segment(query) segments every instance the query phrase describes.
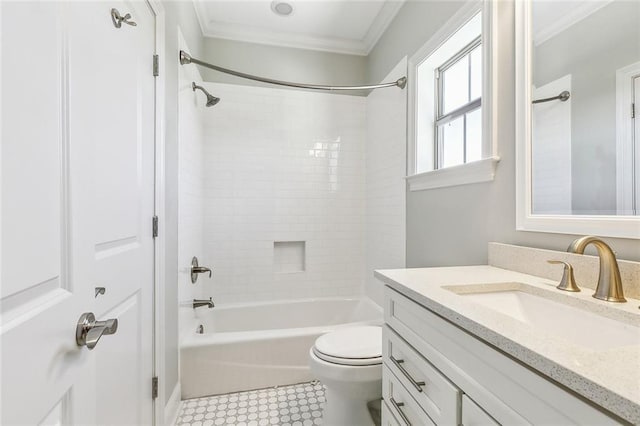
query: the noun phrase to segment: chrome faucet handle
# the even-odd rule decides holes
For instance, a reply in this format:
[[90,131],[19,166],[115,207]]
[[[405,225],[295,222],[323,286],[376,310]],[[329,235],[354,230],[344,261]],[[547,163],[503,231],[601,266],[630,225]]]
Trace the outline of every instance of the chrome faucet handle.
[[203,267],[197,266],[199,267],[192,267],[192,270],[191,268],[192,273],[207,273],[207,271],[210,279],[212,275],[212,273],[211,268]]
[[206,306],[211,309],[215,307],[215,305],[212,299],[212,297],[211,296],[208,300],[206,299],[193,299],[193,308],[195,309],[202,306]]
[[570,263],[558,260],[548,260],[547,262],[551,264],[560,264],[564,265],[563,274],[560,283],[555,287],[563,291],[576,292],[581,292],[580,288],[576,284],[572,265]]
[[203,273],[207,273],[208,271],[209,277],[210,279],[212,275],[212,271],[210,268],[199,266],[198,259],[194,256],[192,259],[190,273],[191,279],[191,283],[195,284],[198,278],[198,274]]

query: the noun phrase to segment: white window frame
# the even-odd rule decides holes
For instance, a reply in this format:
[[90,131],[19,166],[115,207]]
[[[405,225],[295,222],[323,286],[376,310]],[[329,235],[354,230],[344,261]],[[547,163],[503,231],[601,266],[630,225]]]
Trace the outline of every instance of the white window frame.
[[[490,0],[472,0],[464,5],[409,59],[408,74],[408,128],[407,183],[410,191],[422,190],[490,181],[494,179],[498,159],[495,133],[497,116],[495,103],[497,86],[494,72],[496,68],[496,54],[497,8]],[[482,109],[482,155],[483,159],[455,166],[417,173],[417,149],[419,120],[417,103],[418,99],[418,67],[460,28],[475,16],[482,11],[482,32],[481,36],[483,52]]]
[[[466,115],[482,107],[482,97],[473,99],[452,111],[443,114],[444,106],[444,80],[442,77],[445,72],[464,58],[470,55],[475,48],[481,46],[482,42],[482,37],[480,35],[472,41],[443,64],[435,70],[436,75],[435,104],[434,134],[433,145],[435,150],[434,155],[435,169],[442,169],[443,159],[444,154],[443,139],[444,133],[440,130],[441,126],[457,119],[463,116],[465,123],[465,131],[463,132],[464,142],[464,159],[463,163],[467,163],[466,158],[467,145],[466,124]],[[471,90],[471,73],[469,69],[469,94]]]

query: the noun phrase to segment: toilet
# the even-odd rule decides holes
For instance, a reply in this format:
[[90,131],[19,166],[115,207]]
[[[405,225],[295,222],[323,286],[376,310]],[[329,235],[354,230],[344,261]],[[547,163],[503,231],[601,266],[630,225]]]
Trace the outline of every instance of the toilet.
[[374,424],[367,407],[367,402],[380,399],[382,395],[382,329],[378,326],[363,326],[346,328],[328,333],[318,338],[310,351],[310,367],[315,376],[326,388],[326,401],[323,413],[323,424],[327,426],[368,426]]

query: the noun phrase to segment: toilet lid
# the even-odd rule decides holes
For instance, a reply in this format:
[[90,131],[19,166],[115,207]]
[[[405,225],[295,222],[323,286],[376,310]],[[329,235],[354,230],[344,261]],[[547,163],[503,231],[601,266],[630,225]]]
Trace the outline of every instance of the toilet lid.
[[346,365],[369,365],[381,363],[382,349],[382,340],[381,327],[377,326],[365,326],[361,327],[353,327],[335,331],[325,334],[317,339],[314,346],[313,351],[319,358],[329,362]]

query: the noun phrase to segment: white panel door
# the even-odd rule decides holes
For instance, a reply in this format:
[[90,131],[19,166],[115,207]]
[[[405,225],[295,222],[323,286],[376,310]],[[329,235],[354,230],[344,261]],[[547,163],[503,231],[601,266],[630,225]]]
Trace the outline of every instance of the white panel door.
[[[152,70],[155,27],[154,13],[145,2],[115,0],[108,2],[1,2],[2,42],[1,261],[0,311],[1,369],[0,425],[27,424],[151,424],[153,245],[151,230],[154,187],[154,84]],[[117,317],[119,324],[116,334],[102,337],[93,351],[76,345],[75,324],[83,312],[93,312],[99,320]],[[113,26],[111,8],[130,14],[137,25]],[[95,287],[105,287],[105,294],[96,296]]]

